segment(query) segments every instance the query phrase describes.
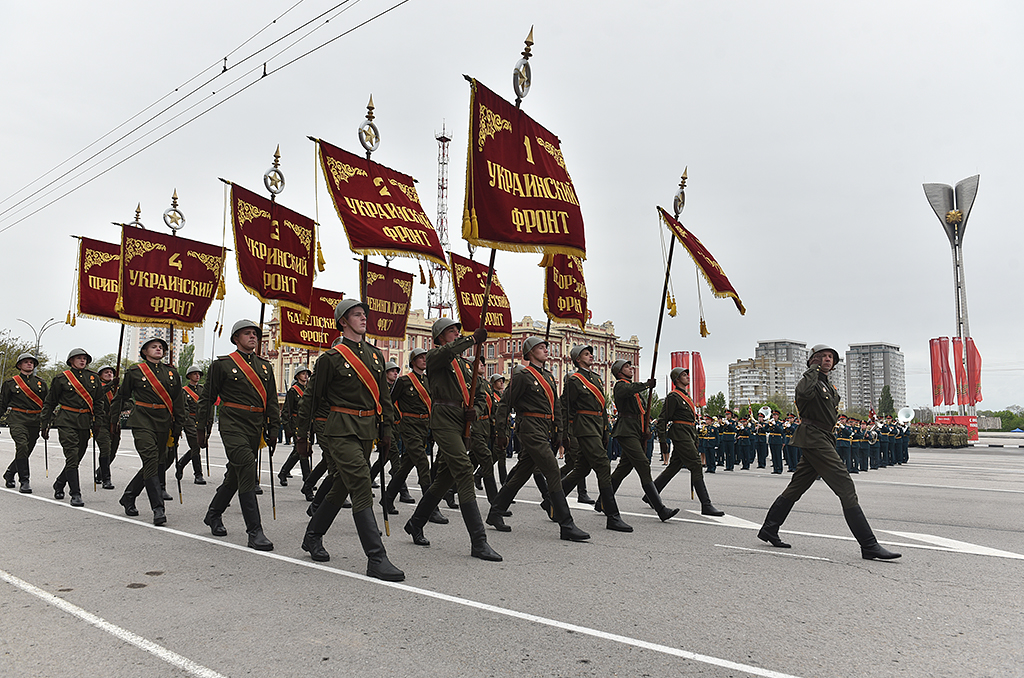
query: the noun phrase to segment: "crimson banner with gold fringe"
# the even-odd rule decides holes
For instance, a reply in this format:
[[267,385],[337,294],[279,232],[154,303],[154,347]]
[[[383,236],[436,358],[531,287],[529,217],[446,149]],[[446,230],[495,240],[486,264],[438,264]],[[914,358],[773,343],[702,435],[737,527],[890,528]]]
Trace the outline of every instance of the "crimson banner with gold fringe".
[[406,334],[406,325],[412,293],[413,275],[387,267],[360,261],[360,280],[365,280],[365,291],[363,301],[369,306],[370,310],[367,326],[367,336],[380,339],[404,339]]
[[78,315],[106,320],[121,322],[116,309],[118,297],[121,245],[80,237],[78,289]]
[[588,319],[587,292],[583,272],[582,260],[577,257],[556,254],[544,259],[540,265],[545,267],[545,280],[544,309],[549,319],[576,323],[583,330]]
[[586,259],[584,223],[576,192],[566,166],[558,138],[524,113],[475,80],[471,80],[470,127],[466,189],[463,219],[463,237],[473,245],[512,251],[569,255]]
[[336,147],[322,140],[317,140],[321,165],[337,214],[341,220],[352,251],[364,255],[375,254],[410,257],[434,262],[447,267],[447,262],[437,234],[419,201],[412,177]]
[[[480,326],[480,316],[488,270],[488,266],[449,252],[451,259],[454,288],[463,333],[471,333]],[[499,281],[496,269],[491,283],[485,327],[492,337],[511,336],[512,320],[509,300]]]
[[687,249],[691,257],[705,278],[714,295],[720,298],[732,298],[741,315],[745,314],[745,307],[721,267],[715,259],[699,240],[682,225],[662,208],[658,206],[658,211],[662,219],[683,247]]
[[280,344],[308,349],[328,350],[340,333],[336,328],[334,313],[335,306],[345,297],[343,293],[320,289],[313,287],[309,314],[296,309],[284,307],[280,308]]
[[179,329],[191,329],[202,325],[208,309],[216,293],[224,262],[225,250],[221,247],[134,227],[124,226],[122,232],[117,308],[123,322],[134,324],[172,324]]
[[309,311],[314,276],[316,232],[313,220],[268,199],[232,183],[231,187],[232,223],[239,277],[244,288],[264,303],[277,301],[280,306]]

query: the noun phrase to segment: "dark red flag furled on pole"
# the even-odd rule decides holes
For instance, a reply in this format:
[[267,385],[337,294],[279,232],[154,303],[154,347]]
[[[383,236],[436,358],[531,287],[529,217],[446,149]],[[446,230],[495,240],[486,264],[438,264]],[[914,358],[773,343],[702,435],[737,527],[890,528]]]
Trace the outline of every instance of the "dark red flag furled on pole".
[[706,377],[701,356],[699,352],[692,352],[692,359],[693,364],[691,372],[691,393],[696,406],[701,407],[706,406]]
[[277,301],[279,305],[309,312],[315,263],[316,223],[311,219],[235,184],[231,184],[231,196],[233,230],[239,276],[243,286],[263,303]]
[[225,249],[221,247],[124,225],[122,233],[117,309],[123,322],[135,324],[172,324],[179,329],[190,329],[202,325],[207,311],[216,293],[224,262]]
[[942,368],[942,357],[940,343],[938,338],[929,339],[929,344],[932,390],[932,398],[933,406],[937,407],[942,405],[945,398],[944,370]]
[[118,297],[121,248],[119,244],[114,244],[83,237],[80,239],[78,289],[78,315],[117,322],[122,321],[116,310]]
[[582,259],[561,254],[544,257],[540,265],[545,267],[545,280],[544,309],[549,319],[575,323],[584,330],[588,318],[587,293],[583,272]]
[[745,313],[745,307],[721,267],[715,259],[699,240],[674,218],[662,208],[658,207],[659,214],[664,222],[669,228],[683,247],[687,249],[691,257],[705,278],[714,295],[720,298],[732,298],[741,315]]
[[[488,266],[454,254],[450,252],[453,280],[460,321],[464,333],[471,333],[480,326],[480,316],[485,284],[487,279]],[[510,336],[512,329],[511,311],[509,301],[495,271],[491,284],[485,327],[491,336]]]
[[955,392],[954,379],[949,364],[949,357],[950,341],[948,337],[939,337],[940,363],[940,367],[942,371],[944,404],[948,406],[954,404],[955,400]]
[[470,127],[466,190],[463,219],[463,237],[472,245],[512,251],[567,255],[587,258],[582,213],[557,137],[517,108],[494,93],[477,81],[471,79]]
[[981,373],[982,359],[975,345],[973,338],[969,337],[964,339],[966,351],[968,391],[968,404],[974,405],[978,402],[982,401],[981,380]]
[[328,350],[340,333],[335,327],[334,310],[338,302],[344,297],[343,293],[320,289],[313,287],[310,312],[306,313],[299,310],[285,307],[280,309],[280,343],[284,345],[317,350]]
[[403,339],[406,334],[406,325],[413,284],[413,275],[408,273],[366,262],[360,262],[360,280],[365,280],[365,292],[363,300],[370,308],[369,321],[367,325],[367,336],[380,339]]
[[963,339],[960,337],[952,337],[954,367],[956,386],[956,401],[958,405],[967,405],[971,404],[968,400],[968,392],[967,373],[964,363],[964,350]]

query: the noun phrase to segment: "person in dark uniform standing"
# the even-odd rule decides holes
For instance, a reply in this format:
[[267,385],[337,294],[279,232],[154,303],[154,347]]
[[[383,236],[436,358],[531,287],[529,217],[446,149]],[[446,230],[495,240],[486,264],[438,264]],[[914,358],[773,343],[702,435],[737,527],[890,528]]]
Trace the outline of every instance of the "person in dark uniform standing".
[[225,536],[227,532],[221,517],[236,492],[245,522],[249,547],[261,551],[273,551],[273,543],[264,535],[256,492],[256,459],[262,440],[276,441],[280,422],[280,412],[276,400],[277,388],[272,365],[254,353],[261,338],[261,327],[251,320],[239,320],[232,327],[230,338],[237,350],[211,363],[200,402],[197,428],[201,448],[205,446],[216,403],[220,399],[219,429],[227,458],[227,466],[223,482],[217,489],[204,519],[214,536]]
[[716,419],[707,414],[705,417],[704,436],[704,450],[705,457],[706,473],[711,474],[716,473],[718,451],[719,445],[719,427]]
[[[282,425],[289,439],[294,438],[298,416],[298,404],[308,383],[311,372],[308,368],[302,368],[294,376],[294,381],[287,391],[281,410],[281,417]],[[277,474],[282,488],[288,485],[287,480],[290,476],[290,472],[297,462],[299,463],[303,480],[307,479],[311,471],[309,457],[300,457],[293,448],[291,452]],[[312,493],[310,490],[307,501]]]
[[[65,483],[70,494],[71,506],[83,506],[79,477],[79,465],[87,450],[91,433],[108,424],[108,408],[101,381],[96,373],[86,368],[93,359],[83,348],[74,348],[69,353],[66,362],[69,368],[54,378],[50,384],[41,414],[41,436],[48,441],[50,427],[56,427],[65,458],[65,466],[53,484],[55,499],[63,500]],[[53,413],[59,404],[60,410]]]
[[487,339],[487,331],[482,325],[470,336],[461,336],[461,324],[449,318],[440,318],[432,324],[433,348],[426,354],[427,380],[432,400],[430,426],[440,457],[434,482],[424,492],[412,516],[404,527],[416,545],[429,546],[429,542],[423,534],[423,528],[447,491],[454,487],[458,493],[460,510],[471,539],[471,556],[488,561],[501,561],[502,557],[489,546],[482,518],[476,499],[473,476],[474,465],[469,455],[464,437],[465,427],[479,416],[476,403],[476,394],[470,394],[473,367],[460,354],[475,344],[481,344]]
[[47,387],[44,381],[34,374],[39,361],[32,353],[22,353],[18,358],[16,365],[19,373],[4,381],[0,389],[0,414],[7,413],[8,430],[15,445],[15,457],[4,474],[6,488],[15,488],[14,478],[17,473],[20,484],[19,493],[31,494],[29,458],[39,437],[41,416],[47,394]]
[[852,444],[852,431],[847,422],[847,417],[844,415],[840,415],[835,433],[836,437],[836,444],[837,452],[849,471],[853,473]]
[[[507,479],[507,460],[509,453],[508,448],[499,448],[497,444],[497,427],[492,420],[492,429],[494,433],[492,440],[492,457],[497,468],[497,477],[498,485],[504,485]],[[505,391],[506,377],[502,374],[495,374],[490,377],[490,382],[495,404],[495,414]]]
[[802,449],[802,455],[790,483],[769,509],[764,522],[758,533],[758,538],[776,547],[789,548],[789,544],[780,540],[778,532],[795,503],[813,484],[819,475],[840,499],[847,523],[860,545],[863,559],[898,559],[901,554],[888,551],[878,543],[861,509],[852,479],[836,450],[833,430],[837,421],[840,396],[828,378],[829,372],[840,359],[838,352],[825,344],[813,346],[807,369],[796,387],[794,400],[800,414],[801,422],[792,441]]
[[[697,450],[696,409],[689,395],[690,374],[688,369],[677,367],[671,370],[670,376],[673,387],[666,397],[656,425],[659,441],[663,449],[665,439],[672,440],[670,463],[653,482],[659,494],[683,467],[687,468],[690,474],[691,485],[701,503],[701,515],[723,516],[724,512],[717,509],[712,505],[703,477],[702,466]],[[647,496],[643,499],[649,503]]]
[[543,367],[548,358],[548,343],[540,336],[531,336],[522,342],[522,356],[526,363],[513,368],[511,380],[496,411],[496,445],[504,450],[509,438],[509,415],[514,410],[516,414],[516,434],[522,446],[520,459],[497,494],[488,514],[487,523],[501,531],[510,531],[503,518],[515,496],[537,469],[542,474],[552,512],[549,516],[560,525],[560,539],[579,542],[589,539],[590,535],[577,527],[573,521],[562,486],[562,480],[552,443],[560,438],[556,416],[558,411],[555,378]]
[[741,417],[737,430],[736,447],[738,460],[741,465],[741,470],[749,470],[751,461],[753,454],[753,448],[751,438],[751,426],[747,417]]
[[[370,309],[366,303],[357,299],[343,299],[335,307],[335,325],[341,332],[341,341],[317,359],[314,370],[310,407],[315,414],[325,403],[329,408],[320,439],[335,466],[331,488],[307,524],[301,546],[315,561],[322,562],[331,560],[321,541],[342,508],[346,497],[351,496],[352,516],[367,562],[366,575],[387,581],[403,581],[406,575],[388,559],[374,515],[369,460],[375,440],[379,441],[379,452],[385,459],[390,450],[394,413],[383,355],[380,350],[365,341]],[[296,434],[300,456],[305,456],[308,443],[308,418],[300,417]]]
[[783,474],[783,449],[784,445],[783,426],[779,419],[780,413],[778,410],[773,410],[770,422],[766,426],[768,433],[768,445],[772,462],[772,474]]
[[574,467],[562,480],[563,493],[567,494],[578,481],[581,488],[588,473],[593,469],[598,480],[599,495],[606,518],[606,529],[630,533],[634,529],[623,521],[615,500],[610,463],[606,451],[609,434],[609,421],[604,386],[601,379],[592,369],[594,362],[593,347],[588,345],[576,345],[569,352],[577,370],[566,379],[561,401],[564,414],[564,440],[570,435],[578,447]]
[[199,404],[204,387],[199,383],[203,375],[202,369],[196,365],[191,365],[186,372],[186,382],[183,388],[183,399],[185,403],[185,420],[184,429],[185,439],[189,447],[188,452],[180,457],[175,463],[175,476],[177,480],[182,480],[185,468],[191,461],[194,474],[194,484],[199,485],[207,484],[202,471],[202,464],[197,425]]
[[733,418],[733,411],[727,409],[725,412],[725,417],[720,423],[719,429],[720,443],[725,471],[733,471],[736,459],[736,449],[737,425]]
[[143,361],[127,370],[111,406],[112,411],[120,413],[123,403],[134,401],[135,406],[127,422],[132,430],[135,446],[142,462],[142,467],[128,484],[119,502],[130,517],[139,515],[134,501],[145,487],[153,513],[154,525],[164,525],[167,521],[159,474],[169,464],[169,453],[184,427],[186,418],[181,380],[174,368],[162,362],[167,350],[167,344],[162,338],[154,338],[145,342],[140,351]]
[[754,427],[754,442],[756,450],[757,464],[757,468],[766,468],[768,453],[768,422],[765,421],[765,415],[759,411],[757,417],[757,421]]

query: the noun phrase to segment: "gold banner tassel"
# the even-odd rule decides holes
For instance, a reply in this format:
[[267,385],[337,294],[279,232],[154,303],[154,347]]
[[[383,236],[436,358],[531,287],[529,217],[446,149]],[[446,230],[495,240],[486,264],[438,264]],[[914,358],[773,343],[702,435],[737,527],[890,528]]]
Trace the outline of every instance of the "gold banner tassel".
[[324,257],[322,253],[321,244],[318,238],[316,245],[317,262],[317,266],[318,272],[325,272],[325,261]]

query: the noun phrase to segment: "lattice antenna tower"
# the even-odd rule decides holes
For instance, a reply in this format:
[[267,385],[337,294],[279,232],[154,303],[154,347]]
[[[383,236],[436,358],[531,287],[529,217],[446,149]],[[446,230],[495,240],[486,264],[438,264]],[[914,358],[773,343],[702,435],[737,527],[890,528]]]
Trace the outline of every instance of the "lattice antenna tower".
[[[447,204],[448,196],[448,166],[449,162],[448,147],[451,140],[443,124],[441,133],[435,135],[438,145],[438,180],[436,229],[442,249],[446,254],[450,248],[448,236]],[[436,287],[428,289],[428,317],[454,317],[453,305],[454,299],[452,283],[448,271],[440,265],[432,262],[429,266]]]

